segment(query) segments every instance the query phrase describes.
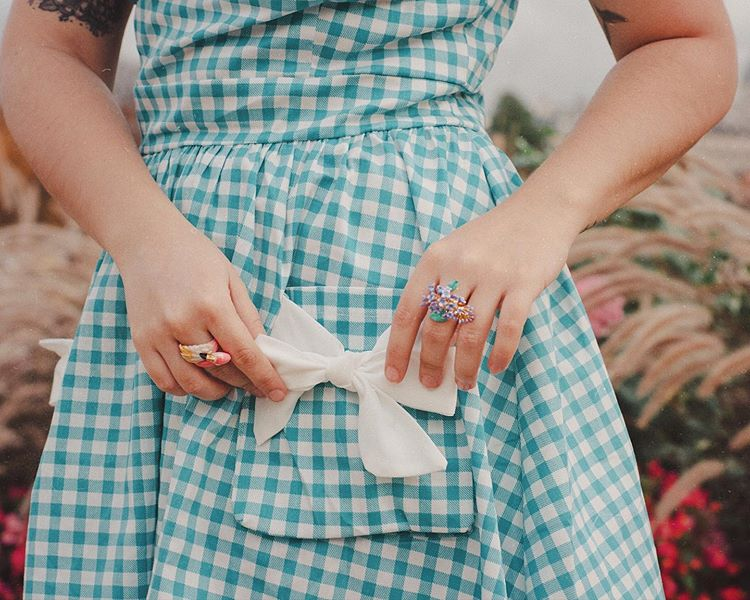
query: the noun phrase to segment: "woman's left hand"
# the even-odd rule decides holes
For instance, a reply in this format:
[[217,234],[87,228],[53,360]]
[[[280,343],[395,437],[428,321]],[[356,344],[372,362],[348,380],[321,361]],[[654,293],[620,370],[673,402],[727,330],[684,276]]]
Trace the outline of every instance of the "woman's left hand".
[[[535,203],[518,190],[488,212],[468,222],[429,246],[420,259],[404,290],[394,313],[386,355],[385,374],[390,381],[400,382],[406,372],[419,327],[423,326],[419,377],[425,387],[432,388],[441,385],[448,350],[451,345],[456,344],[455,365],[455,380],[459,388],[468,390],[475,386],[487,338],[498,308],[500,308],[495,340],[488,364],[492,373],[506,369],[515,353],[533,302],[558,275],[565,264],[571,244],[580,230],[574,214],[550,214],[549,204]],[[453,293],[462,296],[474,307],[475,319],[457,326],[454,320],[435,322],[427,315],[428,309],[420,303],[430,283],[450,285],[455,278],[459,282]]]

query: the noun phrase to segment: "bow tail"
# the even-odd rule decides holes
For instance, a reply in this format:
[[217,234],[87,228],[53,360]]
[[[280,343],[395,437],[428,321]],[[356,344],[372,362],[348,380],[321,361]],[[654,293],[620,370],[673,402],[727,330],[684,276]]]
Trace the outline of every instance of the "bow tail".
[[298,401],[304,390],[289,390],[285,398],[277,402],[267,397],[255,397],[255,413],[253,423],[254,436],[256,439],[256,446],[259,446],[278,433],[285,427],[291,416]]
[[378,393],[377,389],[358,377],[355,384],[359,389],[359,402],[358,433],[360,452],[365,468],[376,476],[389,477],[405,477],[416,476],[446,469],[447,462],[446,458],[419,424],[403,407],[387,394]]

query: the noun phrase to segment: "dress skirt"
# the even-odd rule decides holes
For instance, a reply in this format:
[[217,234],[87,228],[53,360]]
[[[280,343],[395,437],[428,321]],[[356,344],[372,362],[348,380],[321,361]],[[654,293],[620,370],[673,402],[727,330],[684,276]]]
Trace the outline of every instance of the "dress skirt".
[[[657,600],[665,597],[633,449],[587,315],[566,265],[534,302],[514,358],[506,370],[492,375],[487,366],[496,320],[488,338],[476,388],[458,391],[457,412],[449,416],[406,408],[447,458],[446,471],[405,478],[381,478],[364,470],[357,443],[358,396],[327,381],[302,396],[284,430],[261,446],[253,438],[254,397],[238,387],[217,402],[170,395],[155,387],[131,342],[122,279],[110,254],[102,250],[58,385],[50,431],[33,487],[26,560],[25,598],[268,599],[290,598],[533,599]],[[389,323],[400,293],[423,252],[431,243],[503,202],[523,182],[509,159],[480,127],[420,124],[325,138],[266,143],[186,144],[143,153],[152,176],[187,219],[219,247],[237,269],[268,328],[277,312],[282,291],[340,340],[347,350],[366,350]]]

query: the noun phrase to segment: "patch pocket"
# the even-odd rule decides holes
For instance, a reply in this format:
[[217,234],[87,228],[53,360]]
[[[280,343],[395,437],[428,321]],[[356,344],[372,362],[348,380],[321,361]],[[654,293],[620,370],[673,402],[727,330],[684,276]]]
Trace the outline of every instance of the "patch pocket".
[[[409,530],[427,533],[463,533],[471,530],[475,519],[474,480],[460,397],[467,397],[457,391],[448,372],[449,385],[433,398],[421,391],[415,392],[414,381],[400,389],[405,380],[390,389],[382,374],[382,354],[376,353],[376,342],[389,327],[402,290],[378,286],[353,287],[325,286],[289,286],[283,294],[280,311],[269,321],[270,339],[278,334],[297,347],[293,352],[285,346],[284,368],[295,377],[298,399],[290,404],[282,417],[270,416],[261,403],[272,401],[245,394],[242,400],[236,440],[236,457],[231,496],[234,513],[240,525],[260,533],[298,538],[338,538]],[[399,476],[376,475],[365,467],[363,451],[372,470],[388,469],[387,456],[402,455],[407,466],[443,461],[437,469],[417,475]],[[414,352],[408,372],[418,383]],[[452,403],[454,408],[441,414],[432,409]],[[305,311],[295,319],[287,318],[295,311]],[[416,460],[409,453],[420,447]],[[285,306],[285,297],[297,307]],[[264,430],[256,439],[255,427]],[[281,369],[281,359],[271,360]],[[281,373],[287,383],[292,378]]]

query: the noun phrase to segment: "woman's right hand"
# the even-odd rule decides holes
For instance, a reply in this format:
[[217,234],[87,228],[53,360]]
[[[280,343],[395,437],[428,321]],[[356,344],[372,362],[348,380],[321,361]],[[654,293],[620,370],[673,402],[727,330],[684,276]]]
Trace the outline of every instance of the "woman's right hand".
[[[276,400],[283,399],[288,390],[271,362],[254,342],[254,338],[265,331],[260,317],[236,268],[206,235],[190,225],[167,231],[169,237],[154,244],[136,244],[114,257],[124,285],[128,319],[133,342],[150,377],[161,390],[178,396],[189,394],[208,400],[220,399],[228,393],[232,386],[244,388],[257,396],[266,396]],[[228,352],[232,358],[228,364],[203,368],[183,360],[177,343],[194,344],[207,342],[212,336],[217,340],[222,350]]]

